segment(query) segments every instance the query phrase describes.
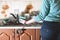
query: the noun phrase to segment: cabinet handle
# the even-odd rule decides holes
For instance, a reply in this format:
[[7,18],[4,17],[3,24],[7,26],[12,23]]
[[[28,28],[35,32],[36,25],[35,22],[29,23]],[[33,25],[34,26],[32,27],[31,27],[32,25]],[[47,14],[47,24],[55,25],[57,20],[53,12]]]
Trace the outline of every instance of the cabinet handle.
[[26,29],[17,29],[16,33],[17,31],[17,34],[23,34]]

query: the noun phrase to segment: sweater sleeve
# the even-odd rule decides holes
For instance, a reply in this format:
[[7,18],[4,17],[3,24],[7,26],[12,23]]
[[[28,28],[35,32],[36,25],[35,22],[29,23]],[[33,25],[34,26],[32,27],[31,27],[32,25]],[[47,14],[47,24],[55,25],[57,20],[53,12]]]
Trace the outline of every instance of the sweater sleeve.
[[48,14],[49,14],[50,8],[50,4],[48,0],[42,0],[42,6],[39,14],[38,15],[33,17],[35,20],[35,22],[43,21]]

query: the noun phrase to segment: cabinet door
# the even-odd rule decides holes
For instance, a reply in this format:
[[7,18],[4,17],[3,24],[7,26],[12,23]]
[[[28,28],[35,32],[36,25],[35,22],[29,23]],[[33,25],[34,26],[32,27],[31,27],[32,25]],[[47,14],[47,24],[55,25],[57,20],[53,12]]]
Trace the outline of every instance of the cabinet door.
[[40,29],[36,29],[36,40],[41,40]]
[[36,40],[36,30],[34,29],[26,29],[23,33],[17,34],[15,32],[15,36],[16,38],[14,39],[19,40]]
[[23,30],[19,30],[21,32],[20,33],[16,32],[19,31],[16,29],[0,29],[0,40],[40,40],[40,30],[38,29],[28,29],[24,30],[24,33]]
[[12,29],[0,29],[0,40],[14,40],[14,30]]

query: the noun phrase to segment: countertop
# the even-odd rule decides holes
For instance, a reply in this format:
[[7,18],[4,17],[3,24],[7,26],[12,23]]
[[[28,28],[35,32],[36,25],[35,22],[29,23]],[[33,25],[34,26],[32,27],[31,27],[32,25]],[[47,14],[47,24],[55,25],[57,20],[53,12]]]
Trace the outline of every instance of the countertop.
[[0,30],[1,28],[4,29],[40,29],[42,24],[43,23],[36,23],[38,24],[26,25],[21,24],[17,25],[6,25],[0,26]]
[[[36,23],[28,25],[20,24],[15,24],[11,23],[13,24],[10,24],[6,25],[8,24],[3,25],[0,25],[0,26],[0,30],[2,28],[3,29],[7,28],[5,29],[12,29],[10,28],[17,29],[40,29],[42,24],[42,22],[38,23]],[[0,24],[3,23],[1,21],[4,21],[2,20],[0,20],[0,22]]]

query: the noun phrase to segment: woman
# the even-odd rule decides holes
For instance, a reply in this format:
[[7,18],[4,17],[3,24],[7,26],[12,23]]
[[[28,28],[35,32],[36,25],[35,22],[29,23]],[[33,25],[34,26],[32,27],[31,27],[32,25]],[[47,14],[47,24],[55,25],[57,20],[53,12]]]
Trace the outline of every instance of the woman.
[[40,11],[39,15],[36,16],[30,20],[25,22],[26,24],[30,24],[36,22],[38,22],[42,20],[43,22],[41,30],[41,34],[42,40],[60,40],[60,0],[42,0],[43,2],[42,7]]

